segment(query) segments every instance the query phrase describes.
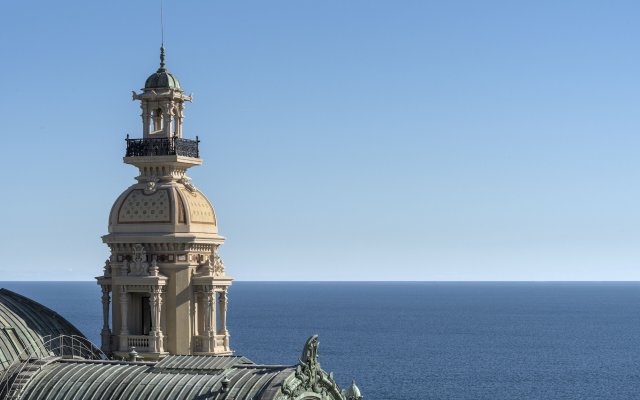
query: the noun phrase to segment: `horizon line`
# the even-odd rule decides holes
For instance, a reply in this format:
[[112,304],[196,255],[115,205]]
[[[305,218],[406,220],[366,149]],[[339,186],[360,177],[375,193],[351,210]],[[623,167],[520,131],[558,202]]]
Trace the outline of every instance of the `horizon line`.
[[[234,282],[263,283],[640,283],[640,280],[234,280]],[[0,280],[0,283],[35,283],[40,282],[44,283],[51,282],[61,283],[84,282],[91,282],[97,284],[95,280]]]

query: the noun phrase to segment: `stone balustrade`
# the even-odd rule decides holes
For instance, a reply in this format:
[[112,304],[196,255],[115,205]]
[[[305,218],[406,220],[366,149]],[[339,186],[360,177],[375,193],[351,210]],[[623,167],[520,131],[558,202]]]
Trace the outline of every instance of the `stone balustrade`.
[[138,352],[146,352],[151,351],[150,337],[146,335],[127,335],[127,342],[128,348],[135,347]]

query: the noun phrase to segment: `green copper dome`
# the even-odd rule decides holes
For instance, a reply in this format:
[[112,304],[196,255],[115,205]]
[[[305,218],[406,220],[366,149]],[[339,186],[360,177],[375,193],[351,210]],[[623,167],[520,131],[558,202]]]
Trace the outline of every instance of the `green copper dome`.
[[145,83],[145,89],[164,88],[176,89],[181,90],[181,87],[177,78],[166,69],[164,60],[165,58],[164,51],[164,47],[161,47],[160,61],[160,68],[154,73],[150,75],[147,79]]
[[178,79],[164,68],[160,68],[157,72],[154,73],[148,77],[145,83],[145,89],[156,88],[162,88],[181,89]]

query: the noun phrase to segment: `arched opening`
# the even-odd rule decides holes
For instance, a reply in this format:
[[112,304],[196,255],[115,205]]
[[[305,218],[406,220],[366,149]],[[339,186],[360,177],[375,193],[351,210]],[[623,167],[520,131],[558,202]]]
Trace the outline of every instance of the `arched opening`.
[[161,131],[163,128],[163,122],[162,109],[158,108],[153,111],[152,117],[153,125],[153,132],[155,133]]
[[131,293],[129,298],[128,313],[128,319],[127,323],[130,336],[131,335],[148,335],[151,329],[151,310],[149,300],[149,295],[145,293]]

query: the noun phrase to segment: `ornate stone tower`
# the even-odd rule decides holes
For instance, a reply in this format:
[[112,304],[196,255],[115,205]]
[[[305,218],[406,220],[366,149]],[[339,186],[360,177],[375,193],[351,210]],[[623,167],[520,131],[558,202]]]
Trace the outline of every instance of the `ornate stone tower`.
[[109,219],[109,233],[101,238],[111,249],[111,257],[105,262],[104,275],[96,278],[101,286],[104,321],[102,332],[102,349],[118,358],[123,357],[133,346],[144,359],[156,359],[168,354],[230,354],[229,335],[226,324],[227,292],[233,278],[227,276],[217,248],[225,241],[218,233],[216,215],[210,202],[191,182],[186,173],[188,168],[202,164],[198,149],[199,140],[183,139],[183,105],[193,98],[184,94],[176,77],[165,68],[163,46],[160,57],[160,68],[147,79],[141,93],[133,92],[133,100],[141,101],[142,117],[142,139],[132,139],[127,136],[124,162],[138,168],[137,182],[124,191],[113,204]]

